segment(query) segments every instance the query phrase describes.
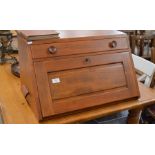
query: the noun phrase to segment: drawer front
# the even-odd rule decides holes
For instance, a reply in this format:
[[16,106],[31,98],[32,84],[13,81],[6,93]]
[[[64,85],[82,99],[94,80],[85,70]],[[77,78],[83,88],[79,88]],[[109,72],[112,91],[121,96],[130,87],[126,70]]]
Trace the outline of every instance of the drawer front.
[[[53,100],[58,100],[62,99],[73,98],[77,96],[89,94],[112,89],[123,87],[125,87],[127,83],[125,78],[123,66],[120,62],[115,64],[107,65],[103,65],[90,67],[78,69],[62,71],[60,72],[49,73],[49,80],[51,91],[51,95]],[[116,79],[117,74],[120,77]]]
[[61,43],[44,44],[40,45],[32,45],[31,49],[32,51],[32,56],[34,59],[37,58],[44,58],[60,56],[71,55],[78,54],[82,54],[91,52],[95,52],[113,50],[125,49],[129,48],[128,43],[126,38],[115,38],[113,39],[93,40],[85,41],[77,41]]
[[86,57],[81,56],[73,58],[55,59],[51,59],[51,61],[39,62],[34,63],[36,74],[37,81],[40,100],[43,116],[45,117],[63,113],[82,109],[103,104],[125,99],[133,98],[138,96],[138,92],[137,83],[131,59],[131,55],[128,51],[123,53],[97,55],[93,55]]

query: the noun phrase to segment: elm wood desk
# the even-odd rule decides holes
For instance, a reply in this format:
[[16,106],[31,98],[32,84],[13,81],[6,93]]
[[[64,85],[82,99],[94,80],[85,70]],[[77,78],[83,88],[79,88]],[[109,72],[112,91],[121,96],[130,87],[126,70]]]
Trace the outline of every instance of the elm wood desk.
[[[39,123],[27,103],[21,92],[20,87],[20,79],[17,78],[12,75],[10,71],[10,65],[8,64],[4,64],[6,65],[0,66],[0,102],[4,119],[4,123],[15,124],[34,124]],[[113,105],[109,105],[94,109],[88,111],[84,111],[79,113],[67,115],[62,117],[56,118],[47,121],[41,122],[43,123],[52,124],[52,123],[56,124],[61,123],[78,123],[83,122],[97,118],[101,117],[127,109],[131,112],[129,116],[129,123],[138,123],[139,121],[139,114],[140,110],[144,107],[152,104],[155,103],[155,90],[150,88],[146,88],[144,85],[139,83],[140,92],[141,96],[139,100],[135,100],[123,102],[118,102],[117,104]]]
[[[82,111],[87,108],[109,104],[113,102],[134,98],[134,99],[139,97],[139,92],[133,64],[127,35],[119,31],[91,30],[80,30],[68,31],[62,30],[58,31],[48,30],[48,32],[44,30],[35,31],[33,30],[27,31],[18,31],[19,58],[21,74],[21,90],[26,99],[38,120],[42,121],[48,118],[79,110]],[[48,37],[50,39],[44,39]]]

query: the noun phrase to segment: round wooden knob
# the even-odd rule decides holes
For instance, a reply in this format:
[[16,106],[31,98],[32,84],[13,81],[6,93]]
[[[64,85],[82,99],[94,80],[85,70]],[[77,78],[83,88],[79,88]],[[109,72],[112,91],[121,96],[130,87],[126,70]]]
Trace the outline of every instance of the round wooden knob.
[[48,52],[51,54],[55,54],[57,51],[56,47],[52,46],[48,48]]
[[117,46],[117,42],[115,41],[111,41],[113,42],[110,42],[109,46],[112,48],[116,48]]

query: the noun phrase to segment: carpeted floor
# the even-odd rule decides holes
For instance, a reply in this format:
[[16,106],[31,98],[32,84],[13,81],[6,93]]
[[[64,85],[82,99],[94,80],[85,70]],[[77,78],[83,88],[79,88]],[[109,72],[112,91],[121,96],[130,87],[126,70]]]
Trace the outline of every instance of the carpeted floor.
[[84,124],[126,124],[127,123],[128,111],[126,111],[128,110],[124,111],[108,116],[104,117],[90,121],[89,121]]

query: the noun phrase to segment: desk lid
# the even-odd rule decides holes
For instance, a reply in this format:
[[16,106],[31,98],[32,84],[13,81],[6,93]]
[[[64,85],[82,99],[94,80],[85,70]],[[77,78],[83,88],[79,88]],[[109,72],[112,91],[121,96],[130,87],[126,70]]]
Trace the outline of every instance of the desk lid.
[[94,38],[107,37],[122,36],[127,35],[124,33],[119,31],[111,30],[19,30],[21,31],[17,31],[17,33],[26,39],[32,41],[34,41],[46,39],[69,39],[86,38],[90,37],[96,39]]
[[17,33],[26,39],[31,41],[38,40],[46,39],[59,38],[59,33],[57,31],[53,30],[19,30],[21,31],[17,31]]

